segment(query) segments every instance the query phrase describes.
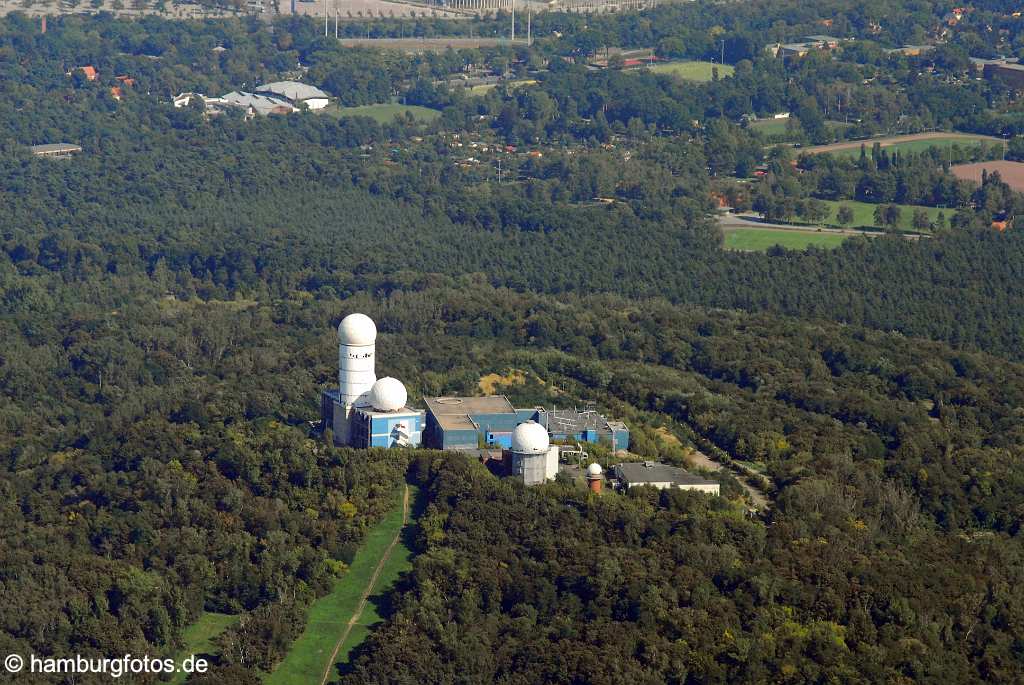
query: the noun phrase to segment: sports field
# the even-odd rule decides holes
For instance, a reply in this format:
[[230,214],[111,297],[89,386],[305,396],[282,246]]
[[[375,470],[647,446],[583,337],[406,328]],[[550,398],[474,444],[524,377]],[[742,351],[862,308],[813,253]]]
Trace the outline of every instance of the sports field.
[[712,80],[713,69],[717,68],[720,77],[732,76],[735,70],[733,66],[701,61],[687,61],[683,62],[671,62],[661,63],[648,67],[652,72],[671,74],[688,81],[707,82]]
[[[306,629],[293,644],[287,656],[274,672],[264,677],[266,685],[300,685],[319,684],[328,669],[331,678],[335,677],[334,663],[346,663],[350,651],[360,644],[370,632],[369,626],[380,620],[374,598],[385,592],[403,571],[411,567],[412,552],[405,545],[401,536],[404,514],[401,492],[397,494],[395,508],[369,532],[347,573],[336,582],[332,592],[316,601],[310,609]],[[397,536],[399,540],[378,573],[378,566]],[[332,656],[339,640],[345,635],[350,623],[351,627],[332,662]],[[370,600],[362,607],[362,599],[367,592]],[[410,498],[416,490],[410,486]]]
[[[175,658],[179,666],[184,658],[193,655],[214,654],[219,650],[212,640],[238,620],[239,616],[210,612],[204,612],[194,623],[183,630],[182,637],[184,646]],[[188,674],[180,672],[174,675],[170,682],[175,685],[184,683]]]
[[870,139],[861,141],[853,141],[803,148],[801,152],[811,154],[831,153],[852,156],[859,156],[862,144],[866,149],[869,155],[875,142],[880,143],[881,147],[890,152],[896,151],[905,152],[919,152],[934,147],[940,147],[945,148],[954,145],[965,146],[982,142],[993,143],[1004,143],[1001,139],[982,135],[945,132],[926,133]]
[[819,232],[804,230],[767,229],[725,229],[724,234],[724,245],[726,249],[746,251],[764,251],[774,246],[779,245],[788,249],[801,250],[811,246],[830,249],[836,247],[851,236],[827,231]]
[[410,112],[417,121],[433,121],[442,115],[439,111],[425,107],[413,105],[405,105],[394,103],[350,107],[342,107],[338,108],[330,107],[324,109],[325,113],[339,117],[365,116],[369,117],[382,124],[391,123],[396,115],[403,115]]

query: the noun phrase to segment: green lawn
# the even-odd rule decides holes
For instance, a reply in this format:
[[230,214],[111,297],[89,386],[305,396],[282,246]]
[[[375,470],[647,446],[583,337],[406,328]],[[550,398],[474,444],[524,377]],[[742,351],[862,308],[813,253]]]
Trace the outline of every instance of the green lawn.
[[[210,612],[204,612],[195,622],[184,630],[182,636],[185,645],[176,657],[176,662],[180,665],[183,659],[191,655],[214,654],[218,651],[212,640],[227,628],[238,620],[239,616]],[[174,684],[184,683],[187,673],[176,673],[170,682]]]
[[734,72],[734,66],[701,61],[685,61],[683,62],[669,62],[656,64],[647,68],[657,73],[665,73],[672,74],[684,80],[704,82],[711,81],[713,68],[717,68],[720,77],[732,76]]
[[764,251],[776,245],[780,245],[788,249],[801,250],[809,246],[814,246],[824,248],[834,248],[850,236],[823,231],[819,232],[776,229],[727,229],[725,233],[724,248],[729,249],[747,251]]
[[749,128],[756,130],[767,136],[772,136],[785,135],[787,128],[788,119],[764,119],[750,122]]
[[[854,201],[824,201],[829,207],[829,214],[824,223],[828,225],[837,226],[836,215],[839,206],[846,205],[853,209],[854,221],[848,226],[852,228],[865,227],[877,227],[874,218],[874,212],[877,205]],[[909,205],[899,205],[901,212],[901,220],[895,227],[900,230],[913,231],[912,218],[915,210],[922,209],[928,214],[930,221],[935,222],[939,213],[944,213],[946,225],[955,212],[955,209],[945,208],[925,207]]]
[[[975,138],[957,137],[944,137],[883,144],[882,148],[889,154],[898,151],[902,153],[918,153],[934,147],[945,149],[955,145],[964,148],[976,146],[982,142],[992,143],[997,141],[981,136]],[[829,152],[832,154],[858,158],[860,154],[860,143],[846,149]],[[870,156],[874,140],[867,140],[862,142]]]
[[[327,665],[327,661],[358,605],[362,594],[370,580],[377,565],[402,524],[401,491],[396,496],[396,506],[382,521],[369,531],[348,572],[336,582],[331,593],[317,600],[311,607],[306,628],[292,646],[287,656],[274,672],[264,677],[266,685],[306,685],[319,682]],[[369,625],[380,620],[374,602],[376,595],[385,593],[401,572],[411,567],[412,552],[400,541],[378,578],[362,616],[352,630],[338,654],[338,663],[346,663],[351,650],[358,646],[370,632]],[[415,488],[410,486],[410,500],[415,496]]]
[[441,113],[437,110],[425,107],[413,105],[405,105],[394,103],[380,104],[351,107],[337,107],[332,105],[324,109],[325,113],[338,117],[364,116],[369,117],[382,124],[391,123],[396,115],[403,115],[408,112],[418,121],[433,121],[440,117]]

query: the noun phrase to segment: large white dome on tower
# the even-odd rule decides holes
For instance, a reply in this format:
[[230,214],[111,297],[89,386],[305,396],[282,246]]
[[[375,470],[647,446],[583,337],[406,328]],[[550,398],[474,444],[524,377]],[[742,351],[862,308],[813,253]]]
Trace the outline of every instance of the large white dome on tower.
[[547,452],[550,444],[547,430],[541,425],[533,421],[527,421],[516,426],[511,437],[511,451],[522,454],[539,454]]
[[407,390],[402,382],[392,377],[384,377],[375,382],[369,394],[369,402],[375,410],[389,412],[403,409],[407,401]]
[[360,313],[353,313],[343,318],[338,327],[338,333],[341,345],[361,346],[374,344],[377,332],[375,324],[367,315]]

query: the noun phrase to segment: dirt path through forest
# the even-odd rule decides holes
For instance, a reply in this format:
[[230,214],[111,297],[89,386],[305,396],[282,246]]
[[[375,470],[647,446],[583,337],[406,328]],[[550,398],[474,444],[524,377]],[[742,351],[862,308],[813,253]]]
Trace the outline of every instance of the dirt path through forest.
[[398,530],[393,539],[379,561],[361,597],[357,607],[336,644],[327,664],[320,685],[325,685],[335,664],[340,649],[359,620],[377,581],[385,565],[399,541],[408,522],[409,510],[409,486],[405,485],[402,504],[403,508],[402,526]]
[[[743,477],[738,477],[737,479],[751,499],[758,511],[764,511],[770,507],[770,502],[765,493],[749,484]],[[712,459],[698,450],[694,450],[688,455],[694,467],[706,469],[712,471],[719,471],[726,467],[722,464]],[[746,473],[761,475],[754,470],[741,464],[735,465]]]

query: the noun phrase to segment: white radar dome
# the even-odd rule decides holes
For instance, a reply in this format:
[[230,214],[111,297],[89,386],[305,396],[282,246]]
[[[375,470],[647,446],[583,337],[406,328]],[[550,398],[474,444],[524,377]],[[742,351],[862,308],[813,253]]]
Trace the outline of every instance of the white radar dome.
[[590,464],[587,468],[587,476],[600,476],[603,472],[602,467],[596,462]]
[[392,377],[385,377],[376,381],[373,385],[369,395],[370,403],[374,409],[385,412],[396,411],[404,408],[407,401],[407,390],[402,382]]
[[354,313],[345,317],[339,325],[338,330],[340,344],[358,346],[374,344],[377,332],[374,322],[367,315],[360,313]]
[[515,427],[511,437],[511,450],[516,453],[527,454],[537,454],[547,452],[550,443],[547,431],[544,427],[533,421],[528,421]]

